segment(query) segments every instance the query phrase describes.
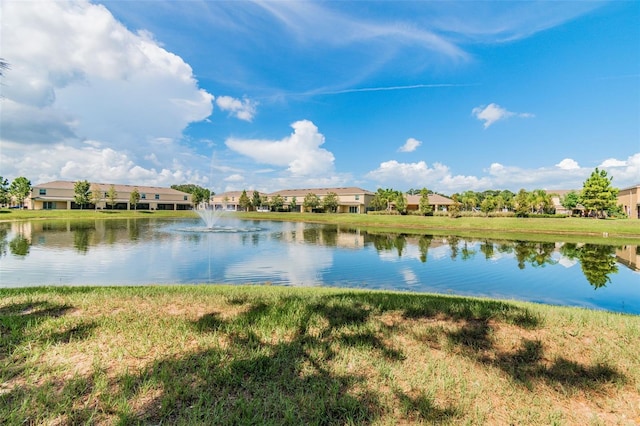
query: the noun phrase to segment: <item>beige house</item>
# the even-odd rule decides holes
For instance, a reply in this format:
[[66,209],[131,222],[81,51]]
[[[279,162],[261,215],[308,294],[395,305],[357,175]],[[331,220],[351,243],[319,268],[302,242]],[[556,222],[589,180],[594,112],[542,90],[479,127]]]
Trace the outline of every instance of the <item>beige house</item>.
[[[291,203],[295,201],[296,206],[293,211],[301,211],[305,197],[310,193],[314,194],[322,200],[328,194],[332,192],[337,194],[338,200],[337,213],[365,213],[374,194],[361,188],[349,187],[341,188],[286,189],[267,194],[263,193],[258,193],[263,197],[269,200],[278,195],[282,197],[284,202],[283,209],[288,211],[291,207]],[[237,211],[242,210],[239,201],[243,191],[229,191],[223,193],[214,195],[211,200],[213,207],[218,210]],[[253,190],[247,190],[246,193],[250,200],[253,196]]]
[[618,197],[618,204],[622,206],[623,210],[627,215],[630,218],[636,219],[640,218],[640,185],[637,185],[630,187],[619,190]]
[[294,189],[282,190],[268,194],[269,200],[277,195],[283,196],[284,204],[284,209],[289,209],[291,204],[295,197],[296,206],[295,211],[301,211],[305,197],[309,194],[315,194],[320,199],[321,203],[325,196],[330,193],[336,193],[338,201],[337,213],[354,213],[365,214],[370,203],[375,194],[369,191],[355,187],[337,187],[335,188],[324,188]]
[[[437,194],[429,194],[428,196],[429,204],[433,207],[433,211],[447,211],[449,207],[454,204],[453,200],[447,197]],[[417,194],[415,195],[406,195],[407,205],[407,212],[418,211],[421,197],[421,195]]]
[[551,198],[556,214],[561,214],[579,216],[584,212],[584,208],[582,205],[578,205],[572,210],[566,208],[561,204],[565,196],[570,193],[573,192],[580,194],[581,190],[546,190],[547,193]]
[[[243,191],[228,191],[220,194],[216,194],[211,197],[210,203],[214,209],[218,210],[233,211],[242,211],[243,209],[240,205],[239,201]],[[253,190],[247,190],[246,193],[250,201],[253,196]],[[259,195],[262,197],[266,196],[266,194],[259,192]]]
[[89,209],[108,209],[127,210],[135,208],[129,202],[131,194],[136,187],[141,197],[136,208],[142,210],[187,210],[192,208],[192,195],[169,188],[160,187],[125,185],[113,184],[117,195],[114,206],[109,205],[107,196],[112,184],[98,183],[91,183],[91,192],[97,187],[101,193],[101,199],[96,206],[92,203],[82,206],[75,204],[74,182],[68,181],[55,181],[37,185],[32,188],[30,196],[26,201],[29,208],[37,210],[48,209],[78,209],[82,208]]

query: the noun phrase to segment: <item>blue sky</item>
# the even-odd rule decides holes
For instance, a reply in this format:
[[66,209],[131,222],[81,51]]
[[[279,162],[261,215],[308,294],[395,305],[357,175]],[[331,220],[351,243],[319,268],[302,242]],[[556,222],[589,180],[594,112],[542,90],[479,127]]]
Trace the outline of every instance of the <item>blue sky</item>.
[[447,194],[472,189],[577,189],[597,166],[606,169],[620,188],[640,183],[640,10],[640,2],[543,2],[281,1],[115,1],[97,2],[75,1],[38,2],[2,0],[1,56],[11,64],[1,83],[0,174],[10,179],[23,174],[35,184],[57,179],[169,186],[175,183],[196,183],[218,192],[243,189],[269,192],[286,188],[357,186],[374,191],[380,187],[405,190],[424,187]]

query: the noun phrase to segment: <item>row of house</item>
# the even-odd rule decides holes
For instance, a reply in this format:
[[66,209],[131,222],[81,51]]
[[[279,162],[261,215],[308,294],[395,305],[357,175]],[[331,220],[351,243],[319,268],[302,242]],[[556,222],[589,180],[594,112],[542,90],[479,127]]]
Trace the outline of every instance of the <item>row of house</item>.
[[[28,208],[37,210],[60,209],[78,209],[82,208],[89,209],[106,209],[127,210],[131,209],[150,210],[187,210],[192,208],[192,198],[191,194],[169,188],[149,186],[141,186],[97,183],[93,183],[91,188],[100,190],[101,197],[96,206],[93,202],[83,206],[78,205],[75,201],[75,182],[65,181],[54,181],[33,186],[31,193],[25,204]],[[133,190],[137,190],[140,196],[139,202],[134,206],[130,204],[130,198]],[[109,196],[112,186],[116,193],[113,204],[110,203]]]
[[[75,203],[74,181],[54,181],[34,186],[29,197],[26,201],[26,206],[31,209],[70,209],[85,208],[112,209],[171,210],[185,210],[193,208],[192,195],[169,188],[149,186],[115,185],[102,183],[92,184],[92,188],[98,187],[103,196],[98,205],[90,204],[81,207]],[[375,193],[358,187],[337,187],[333,188],[288,189],[269,193],[260,193],[261,197],[272,198],[279,195],[284,199],[284,209],[288,210],[293,207],[293,211],[300,211],[305,197],[312,192],[321,200],[330,193],[336,193],[338,200],[337,213],[348,213],[363,214],[367,212]],[[629,218],[640,219],[640,184],[619,190],[618,201]],[[210,201],[216,210],[241,211],[240,200],[243,191],[231,191],[214,195]],[[437,211],[446,211],[453,202],[450,198],[435,194],[429,194],[429,204]],[[554,190],[548,192],[552,194],[552,200],[557,213],[567,213],[561,203],[562,197],[571,191]],[[407,208],[409,212],[418,210],[421,195],[407,195]],[[130,204],[130,197],[135,188],[140,195],[140,201],[134,206]],[[108,199],[108,194],[112,186],[116,190],[117,196],[112,206]],[[252,192],[247,192],[248,197],[252,197]]]
[[[271,193],[259,193],[261,197],[272,199],[277,196],[281,196],[284,202],[283,210],[301,211],[305,197],[309,194],[314,194],[322,201],[330,192],[337,195],[338,203],[337,212],[362,214],[367,212],[375,193],[356,187],[338,187],[332,188],[287,189]],[[211,201],[214,208],[218,210],[241,211],[240,199],[243,191],[232,191],[214,195]],[[436,211],[446,211],[448,207],[454,203],[452,199],[437,194],[431,194],[428,201]],[[419,207],[420,195],[407,195],[407,211],[417,211]],[[252,197],[252,193],[247,193],[248,197]]]

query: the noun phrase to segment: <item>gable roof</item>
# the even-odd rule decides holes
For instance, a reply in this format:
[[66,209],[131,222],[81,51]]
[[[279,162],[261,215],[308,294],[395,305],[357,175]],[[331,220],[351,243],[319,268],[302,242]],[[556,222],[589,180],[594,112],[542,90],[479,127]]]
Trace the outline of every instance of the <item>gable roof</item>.
[[[136,187],[140,193],[174,194],[172,195],[191,195],[191,194],[176,190],[171,188],[151,186],[133,185],[101,183],[90,182],[91,188],[98,186],[100,190],[107,192],[113,184],[117,192],[126,193],[131,193]],[[57,189],[74,190],[75,181],[53,181],[41,184],[34,185],[33,188]]]
[[[450,205],[454,204],[453,200],[447,197],[437,194],[429,194],[428,197],[430,205]],[[422,195],[406,195],[407,200],[407,204],[412,205],[419,205],[420,200]]]
[[324,196],[331,192],[335,192],[338,196],[343,195],[374,195],[374,193],[357,187],[336,187],[334,188],[319,188],[297,189],[289,189],[278,191],[268,194],[270,196],[280,195],[284,197],[300,196],[303,197],[310,193],[320,196]]

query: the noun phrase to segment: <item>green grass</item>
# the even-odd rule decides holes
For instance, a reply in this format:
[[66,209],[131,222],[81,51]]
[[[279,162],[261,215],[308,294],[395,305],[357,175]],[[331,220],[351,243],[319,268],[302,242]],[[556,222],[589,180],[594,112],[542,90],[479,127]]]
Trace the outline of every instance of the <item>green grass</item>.
[[146,210],[132,211],[122,210],[34,210],[0,209],[0,222],[5,221],[32,220],[59,219],[108,219],[131,218],[174,218],[197,217],[195,211],[185,210],[174,211],[172,210],[156,210],[152,211]]
[[433,295],[318,288],[311,289],[262,286],[206,286],[190,286],[0,289],[0,418],[7,424],[341,424],[634,424],[640,422],[640,353],[640,317],[596,311],[515,302]]

